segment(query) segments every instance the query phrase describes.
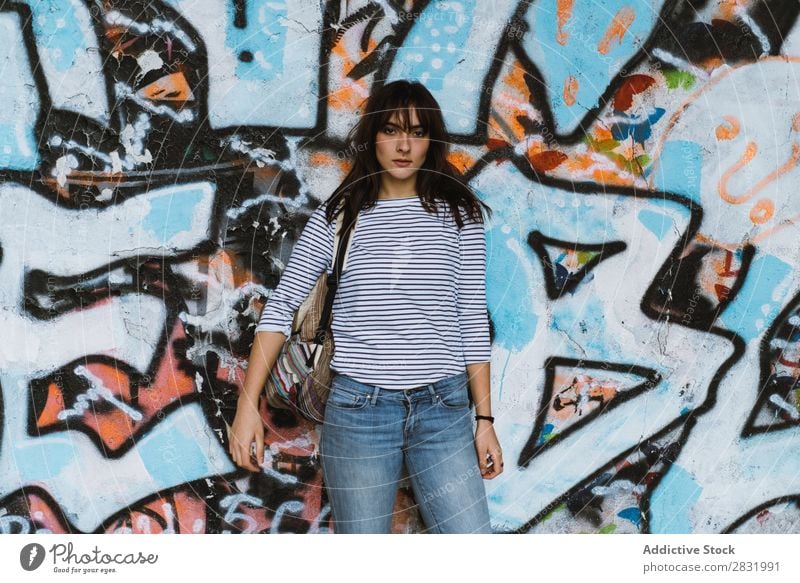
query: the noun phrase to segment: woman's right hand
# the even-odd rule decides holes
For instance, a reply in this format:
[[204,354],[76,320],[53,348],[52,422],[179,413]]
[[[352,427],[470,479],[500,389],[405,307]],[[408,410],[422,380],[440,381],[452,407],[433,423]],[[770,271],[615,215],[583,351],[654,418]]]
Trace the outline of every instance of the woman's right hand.
[[[257,405],[248,396],[243,394],[239,399],[235,417],[229,433],[229,450],[234,462],[241,467],[256,472],[260,472],[264,456],[264,426]],[[251,451],[253,442],[255,442],[255,460],[258,465],[254,464]]]
[[[286,336],[282,332],[263,331],[256,333],[249,359],[243,387],[238,398],[236,415],[229,431],[229,451],[234,463],[243,468],[257,472],[262,470],[257,466],[263,464],[264,450],[264,427],[259,410],[259,399],[264,390],[265,381],[286,340]],[[253,441],[255,444],[255,464],[251,450]]]

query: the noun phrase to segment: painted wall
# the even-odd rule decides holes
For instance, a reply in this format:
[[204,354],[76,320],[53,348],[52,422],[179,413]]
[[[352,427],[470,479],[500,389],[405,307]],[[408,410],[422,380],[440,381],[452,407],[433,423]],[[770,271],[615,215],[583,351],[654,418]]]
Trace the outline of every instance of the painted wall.
[[[226,453],[224,421],[231,420],[259,310],[275,284],[308,215],[347,172],[345,135],[372,86],[401,76],[422,79],[440,100],[454,141],[452,158],[495,213],[488,225],[488,298],[493,330],[493,405],[506,462],[505,474],[486,484],[497,532],[797,532],[800,528],[800,246],[796,245],[800,215],[800,36],[797,0],[465,0],[459,1],[29,0],[0,3],[0,347],[0,532],[328,532],[330,511],[316,454],[319,429],[281,410],[263,410],[268,442],[266,468],[258,475],[237,471]],[[396,500],[395,532],[418,531],[422,525],[406,481]]]

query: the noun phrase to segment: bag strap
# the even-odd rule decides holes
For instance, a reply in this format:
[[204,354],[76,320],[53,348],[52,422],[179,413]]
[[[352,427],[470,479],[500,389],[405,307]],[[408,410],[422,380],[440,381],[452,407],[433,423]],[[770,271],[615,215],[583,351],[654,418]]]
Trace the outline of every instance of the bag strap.
[[[337,216],[335,234],[333,246],[333,255],[331,265],[331,270],[332,272],[335,268],[336,259],[339,254],[339,242],[341,238],[345,212],[339,212]],[[341,271],[346,269],[349,256],[350,245],[348,241],[344,256],[344,262]],[[351,235],[355,231],[357,224],[357,217],[351,229]]]
[[[339,280],[349,254],[352,233],[355,229],[358,218],[357,214],[351,225],[344,220],[348,210],[346,207],[338,213],[334,240],[332,268],[332,272],[327,278],[327,289],[324,303],[318,327],[315,333],[315,343],[324,344],[325,336],[331,332],[330,328],[331,324],[333,303]],[[344,227],[345,223],[349,224],[349,228]]]
[[337,215],[332,253],[331,264],[331,272],[335,269],[336,260],[338,253],[339,242],[341,238],[342,229],[344,212],[339,212]]

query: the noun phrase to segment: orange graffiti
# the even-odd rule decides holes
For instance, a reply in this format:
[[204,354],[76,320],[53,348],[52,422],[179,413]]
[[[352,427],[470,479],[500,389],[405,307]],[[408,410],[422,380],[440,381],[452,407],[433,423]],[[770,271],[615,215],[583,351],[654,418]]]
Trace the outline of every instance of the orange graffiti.
[[461,171],[464,172],[474,166],[475,162],[475,158],[465,151],[461,150],[452,150],[449,154],[447,159],[450,163]]
[[572,158],[568,158],[565,162],[565,169],[571,172],[579,172],[588,170],[595,162],[591,155],[579,153]]
[[[85,425],[93,430],[102,441],[105,447],[113,451],[117,450],[130,440],[142,423],[132,420],[128,414],[118,409],[107,411],[84,416],[83,421]],[[107,364],[91,363],[85,367],[91,372],[119,399],[140,409],[132,399],[130,382],[128,376],[118,369]]]
[[605,169],[595,169],[592,173],[592,178],[597,182],[604,184],[631,186],[634,182],[634,177],[626,178],[617,174],[613,171]]
[[[502,76],[502,89],[494,92],[492,96],[493,100],[503,104],[502,113],[502,120],[513,132],[515,140],[523,139],[527,133],[525,125],[520,121],[521,115],[527,112],[527,116],[530,120],[534,115],[532,106],[535,100],[531,94],[530,89],[526,80],[527,74],[524,67],[519,64],[512,64]],[[502,131],[497,133],[502,136]]]
[[731,289],[725,285],[719,284],[714,284],[714,291],[718,301],[722,302],[728,299],[730,295]]
[[[134,392],[128,374],[116,365],[102,362],[88,362],[84,367],[107,389],[119,400],[130,405],[142,415],[136,420],[119,408],[76,410],[74,406],[69,416],[95,434],[107,450],[116,451],[133,438],[138,430],[150,422],[162,409],[195,393],[194,379],[178,366],[175,343],[181,343],[185,337],[182,325],[176,324],[166,345],[154,379]],[[58,381],[47,386],[47,399],[36,421],[38,429],[47,429],[64,421],[58,416],[66,410],[64,389]]]
[[562,46],[566,45],[570,34],[563,29],[572,16],[574,0],[557,0],[557,23],[558,29],[556,37],[557,42]]
[[487,138],[485,145],[490,152],[497,149],[509,148],[510,144],[506,140],[499,138]]
[[604,406],[618,396],[620,389],[613,381],[595,379],[586,375],[579,375],[574,377],[568,386],[553,396],[548,414],[554,419],[565,421]]
[[546,172],[554,169],[564,162],[567,158],[567,155],[562,152],[554,150],[549,150],[527,156],[534,169],[539,172]]
[[366,97],[368,91],[360,81],[353,81],[345,78],[343,87],[342,85],[329,92],[328,99],[329,106],[333,109],[348,112],[358,109]]
[[213,255],[208,260],[208,266],[209,274],[214,279],[209,279],[210,283],[215,283],[229,288],[237,288],[253,280],[253,273],[240,261],[236,252],[229,248],[219,251]]
[[[731,71],[721,74],[689,95],[671,116],[666,126],[662,131],[662,137],[653,151],[653,159],[659,159],[665,144],[671,139],[671,135],[681,118],[692,105],[698,103],[700,99],[717,85],[729,77],[736,70],[731,68]],[[794,228],[800,224],[800,212],[791,217],[787,218],[782,217],[767,228],[757,233],[750,235],[746,235],[744,239],[730,243],[718,240],[710,236],[698,233],[695,238],[700,241],[727,249],[736,250],[745,242],[752,245],[757,245],[783,231],[788,228]],[[774,57],[764,57],[763,62],[795,63],[800,63],[800,58],[781,55]],[[792,117],[791,130],[800,132],[800,112]]]
[[[366,79],[355,80],[347,76],[357,64],[363,60],[367,53],[359,49],[355,55],[351,55],[348,49],[349,44],[344,41],[344,36],[331,48],[330,68],[339,70],[339,85],[330,87],[327,98],[328,106],[333,110],[348,112],[358,109],[368,95],[369,91]],[[374,46],[374,41],[370,43],[370,47]]]
[[622,43],[622,38],[632,23],[635,18],[635,13],[633,9],[629,7],[623,7],[616,13],[605,34],[598,44],[598,51],[604,55],[609,53],[611,49],[611,44],[615,39],[618,43]]
[[594,128],[594,136],[598,141],[609,140],[613,139],[613,134],[610,129],[604,127],[599,125]]
[[530,102],[530,91],[526,80],[527,74],[524,67],[517,64],[516,65],[512,63],[507,74],[502,78],[507,89],[516,89],[519,94],[526,102]]
[[317,151],[309,156],[309,162],[313,164],[317,167],[322,166],[327,166],[334,165],[336,160],[328,152]]
[[700,66],[705,72],[710,72],[724,65],[725,63],[724,59],[718,56],[712,55],[707,58],[699,60],[696,64]]
[[695,234],[695,240],[697,241],[731,251],[735,251],[740,248],[740,245],[735,243],[726,243],[719,241],[708,235],[700,233]]
[[[521,113],[528,113],[529,120],[534,114],[532,110],[532,97],[525,80],[524,67],[512,67],[503,77],[503,84],[506,90],[499,89],[493,92],[492,99],[493,106],[491,112],[490,129],[502,139],[509,137],[514,141],[522,140],[527,134],[525,125],[520,121]],[[505,132],[497,125],[502,125],[510,130],[511,136],[504,136]],[[496,107],[500,105],[504,107]]]
[[[738,18],[737,10],[740,8],[746,8],[748,3],[747,0],[720,0],[718,7],[720,18],[729,21],[731,21]],[[712,19],[713,21],[718,19]]]
[[774,213],[774,203],[769,199],[761,199],[753,206],[749,214],[751,221],[756,224],[762,224],[771,219]]
[[723,118],[727,124],[721,124],[716,128],[715,133],[718,140],[730,140],[734,138],[739,134],[740,128],[740,123],[734,116],[723,116]]
[[157,101],[178,101],[182,102],[194,100],[194,95],[183,72],[176,72],[162,77],[140,89],[137,94],[146,99]]
[[735,276],[739,274],[739,270],[731,270],[732,265],[733,253],[731,250],[726,249],[725,252],[724,262],[722,264],[722,269],[717,271],[718,275],[722,277],[730,277]]
[[328,152],[316,151],[318,152],[312,152],[309,156],[309,163],[316,167],[327,167],[329,166],[338,168],[342,176],[345,176],[350,170],[352,165],[350,160],[345,157],[341,158],[335,158]]
[[796,143],[792,145],[792,153],[789,160],[776,170],[760,180],[757,184],[741,195],[737,196],[732,195],[728,192],[727,184],[733,175],[738,172],[745,166],[752,161],[757,152],[757,145],[753,142],[749,142],[746,147],[744,154],[732,167],[725,171],[719,181],[718,190],[720,197],[727,202],[734,204],[741,204],[747,201],[781,176],[795,167],[800,159],[800,144]]
[[800,213],[788,219],[783,219],[777,224],[754,237],[749,241],[754,245],[763,240],[788,227],[796,224],[800,219]]
[[37,427],[40,428],[55,424],[59,422],[57,416],[65,407],[63,393],[60,386],[54,382],[48,384],[48,395],[43,408],[37,420]]
[[572,76],[568,76],[564,82],[563,97],[564,101],[567,106],[572,106],[576,101],[576,96],[578,89],[578,82],[576,78]]

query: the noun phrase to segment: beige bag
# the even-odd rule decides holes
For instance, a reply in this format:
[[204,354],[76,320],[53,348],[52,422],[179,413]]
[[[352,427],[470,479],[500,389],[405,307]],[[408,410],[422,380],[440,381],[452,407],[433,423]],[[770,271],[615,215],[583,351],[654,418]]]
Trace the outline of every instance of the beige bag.
[[311,421],[322,422],[332,376],[330,365],[334,351],[333,337],[330,328],[333,301],[338,284],[339,275],[344,271],[355,226],[346,233],[342,234],[344,212],[340,212],[337,217],[333,250],[332,274],[322,273],[309,294],[300,306],[294,316],[291,335],[286,341],[268,377],[265,387],[267,403],[273,407],[289,409]]

